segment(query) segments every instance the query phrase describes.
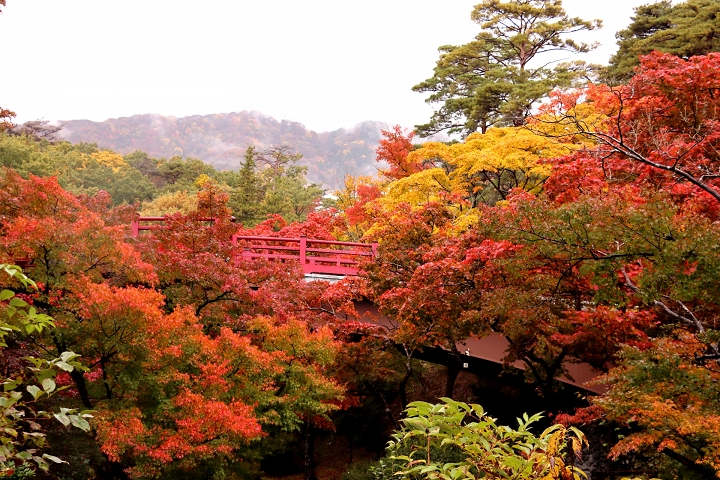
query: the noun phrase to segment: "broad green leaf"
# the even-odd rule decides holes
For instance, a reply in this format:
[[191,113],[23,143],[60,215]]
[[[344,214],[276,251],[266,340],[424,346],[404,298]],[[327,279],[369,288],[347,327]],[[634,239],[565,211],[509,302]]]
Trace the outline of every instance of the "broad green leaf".
[[23,307],[27,306],[27,302],[19,298],[15,297],[14,297],[10,300],[9,305],[12,307]]
[[68,362],[80,357],[80,355],[75,353],[71,351],[66,351],[62,353],[60,357],[63,361]]
[[90,431],[90,425],[86,419],[79,415],[71,415],[67,417],[70,419],[72,425],[86,432]]
[[66,362],[61,360],[54,364],[57,366],[61,369],[67,372],[71,372],[75,369],[74,368],[73,366]]
[[19,452],[14,456],[22,460],[28,460],[32,458],[32,454],[28,451],[21,451],[23,452]]
[[55,456],[46,454],[43,454],[43,458],[51,461],[55,463],[69,463],[61,459]]
[[13,390],[22,383],[22,379],[18,378],[17,379],[10,381],[3,382],[3,390],[6,392]]
[[69,426],[71,422],[67,415],[63,414],[65,413],[61,413],[59,414],[53,414],[53,416],[65,426]]
[[45,392],[38,387],[34,385],[30,385],[26,387],[26,390],[32,395],[35,400],[45,393]]
[[39,372],[35,374],[37,379],[42,382],[44,380],[48,378],[54,378],[56,374],[55,370],[51,369],[47,368],[49,369],[44,369]]
[[45,392],[50,393],[55,390],[56,386],[56,385],[55,381],[51,378],[47,378],[42,381],[42,386],[45,391]]

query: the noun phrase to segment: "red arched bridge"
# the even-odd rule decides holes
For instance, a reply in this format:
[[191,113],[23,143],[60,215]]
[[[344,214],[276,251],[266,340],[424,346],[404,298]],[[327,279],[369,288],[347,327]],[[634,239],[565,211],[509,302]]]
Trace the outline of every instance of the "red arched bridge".
[[[243,259],[248,260],[262,258],[274,261],[289,262],[298,262],[302,265],[305,275],[320,274],[343,276],[353,276],[359,274],[359,265],[363,260],[375,258],[377,254],[377,243],[370,244],[311,239],[305,237],[291,238],[263,236],[247,236],[234,234],[230,240],[242,250],[235,260]],[[468,362],[466,366],[481,360],[501,363],[509,344],[505,337],[496,332],[479,338],[472,337],[457,343],[457,349]],[[601,373],[585,363],[566,363],[564,366],[570,375],[558,378],[562,382],[601,394],[605,387],[586,384]],[[393,319],[380,315],[376,306],[369,301],[361,301],[356,305],[359,315],[358,321],[378,324],[391,331],[398,327]],[[132,236],[137,237],[141,231],[161,228],[166,217],[140,217],[131,224]],[[523,362],[517,361],[512,365],[524,370],[525,366]],[[209,218],[201,221],[213,222],[217,220]]]
[[374,258],[377,253],[377,243],[370,244],[347,242],[309,239],[305,237],[294,238],[260,237],[232,235],[232,244],[242,246],[243,249],[239,256],[244,259],[249,259],[263,258],[271,260],[288,261],[298,261],[302,266],[305,274],[322,274],[346,276],[357,275],[359,271],[358,266],[361,260]]
[[[377,254],[377,243],[368,244],[362,243],[312,239],[303,236],[295,238],[285,237],[257,236],[247,236],[234,234],[231,239],[232,244],[242,249],[237,258],[250,260],[260,258],[284,262],[299,262],[302,266],[305,274],[319,274],[345,276],[352,276],[358,274],[361,261],[374,258]],[[137,237],[140,231],[162,228],[161,222],[165,221],[165,217],[140,217],[132,222],[132,236]],[[213,222],[215,219],[208,218],[203,221]]]

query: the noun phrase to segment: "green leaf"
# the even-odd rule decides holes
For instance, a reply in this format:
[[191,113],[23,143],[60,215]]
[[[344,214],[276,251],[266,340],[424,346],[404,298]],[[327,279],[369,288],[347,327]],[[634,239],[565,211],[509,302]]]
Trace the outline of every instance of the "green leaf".
[[44,369],[35,374],[37,379],[41,382],[46,379],[49,378],[54,378],[56,374],[56,372],[52,369]]
[[49,464],[41,457],[37,456],[33,456],[31,459],[37,463],[38,467],[44,471],[48,471],[49,469]]
[[9,290],[4,290],[0,291],[0,301],[5,301],[13,297],[14,297],[15,293]]
[[26,389],[33,397],[35,399],[39,398],[41,395],[45,393],[38,387],[34,385],[30,385],[26,387]]
[[66,362],[61,360],[54,364],[56,365],[61,369],[67,372],[71,372],[75,369],[74,368],[73,366]]
[[43,388],[48,394],[55,390],[56,386],[56,385],[55,381],[51,378],[47,378],[42,381],[42,386]]
[[3,382],[3,388],[4,392],[7,392],[16,388],[22,383],[22,379],[19,378],[14,380],[10,381]]
[[425,419],[421,418],[409,418],[402,421],[407,427],[411,429],[416,430],[421,433],[424,433],[428,425],[428,423]]
[[19,298],[15,297],[14,297],[10,300],[9,305],[12,307],[24,307],[28,305],[25,301]]
[[89,432],[91,427],[88,421],[83,418],[79,415],[71,415],[67,417],[70,419],[72,425],[86,432]]
[[61,459],[55,456],[46,454],[43,454],[42,458],[49,460],[55,463],[69,463]]
[[80,355],[75,353],[71,351],[66,351],[62,353],[60,357],[63,361],[68,362],[80,357]]
[[71,420],[68,417],[68,416],[63,413],[59,413],[61,414],[54,414],[53,416],[65,426],[69,426],[71,424]]

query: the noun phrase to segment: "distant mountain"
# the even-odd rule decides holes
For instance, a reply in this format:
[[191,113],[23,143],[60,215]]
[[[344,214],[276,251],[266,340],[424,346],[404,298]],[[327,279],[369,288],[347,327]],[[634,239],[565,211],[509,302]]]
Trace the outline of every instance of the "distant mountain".
[[83,120],[67,120],[59,134],[62,138],[71,142],[88,142],[126,154],[140,149],[155,157],[170,158],[174,156],[198,158],[220,169],[237,169],[247,147],[252,145],[261,150],[276,145],[286,145],[304,156],[300,163],[308,167],[308,180],[335,188],[341,186],[344,175],[370,175],[375,173],[375,153],[384,123],[367,121],[350,128],[318,133],[308,129],[300,123],[285,120],[279,121],[256,112],[243,111],[223,114],[198,115],[179,118],[154,114],[137,115],[98,122]]

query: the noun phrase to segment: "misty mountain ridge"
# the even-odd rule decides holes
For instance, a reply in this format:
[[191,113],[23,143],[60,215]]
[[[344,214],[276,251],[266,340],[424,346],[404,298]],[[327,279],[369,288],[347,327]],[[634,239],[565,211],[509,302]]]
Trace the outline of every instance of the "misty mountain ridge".
[[101,122],[85,120],[73,120],[65,121],[59,135],[72,143],[81,142],[97,143],[99,147],[112,149],[125,155],[139,149],[154,157],[169,158],[176,156],[198,158],[222,170],[238,169],[248,146],[255,146],[258,151],[277,145],[283,145],[304,156],[299,164],[308,167],[308,180],[332,188],[340,188],[346,175],[373,175],[377,172],[375,157],[381,130],[387,128],[386,124],[374,121],[365,121],[351,128],[344,128],[320,133],[307,129],[302,123],[285,120],[280,121],[255,111],[236,112],[182,117],[164,116],[157,114],[142,114],[105,120]]

